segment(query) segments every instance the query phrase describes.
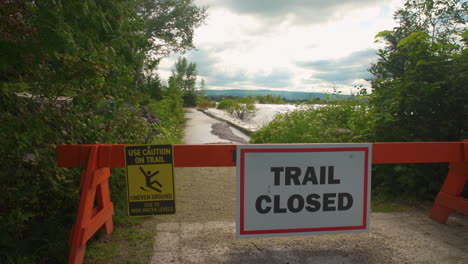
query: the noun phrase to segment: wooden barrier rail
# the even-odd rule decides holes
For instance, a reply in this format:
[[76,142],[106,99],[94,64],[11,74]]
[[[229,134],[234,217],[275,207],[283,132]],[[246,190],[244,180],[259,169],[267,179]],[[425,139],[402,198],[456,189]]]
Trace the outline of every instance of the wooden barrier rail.
[[[81,185],[82,190],[76,223],[73,227],[70,240],[70,250],[69,263],[82,263],[83,261],[86,243],[100,227],[104,227],[107,234],[111,233],[113,229],[112,219],[113,205],[110,199],[108,181],[110,174],[110,168],[125,167],[124,145],[57,145],[57,157],[58,167],[67,168],[85,168],[82,174]],[[441,190],[437,196],[430,215],[435,220],[444,224],[453,210],[468,215],[468,200],[459,197],[468,179],[468,140],[462,142],[427,142],[405,143],[373,143],[372,158],[372,164],[421,163],[450,163],[450,170]],[[235,155],[236,145],[174,145],[174,167],[229,167],[236,166]],[[94,202],[97,197],[97,207],[94,207]]]

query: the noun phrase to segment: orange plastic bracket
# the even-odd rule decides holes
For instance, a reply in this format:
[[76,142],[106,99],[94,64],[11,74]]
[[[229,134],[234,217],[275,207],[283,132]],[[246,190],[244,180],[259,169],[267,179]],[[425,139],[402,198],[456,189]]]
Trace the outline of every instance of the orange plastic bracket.
[[[114,211],[110,196],[108,180],[110,176],[110,168],[125,167],[124,145],[57,145],[57,159],[58,167],[73,168],[84,168],[81,180],[81,197],[76,222],[72,229],[70,241],[71,246],[69,260],[69,264],[78,264],[83,262],[86,242],[103,226],[106,234],[110,234],[113,230],[112,216]],[[450,171],[436,199],[430,215],[436,221],[445,223],[452,211],[457,211],[468,215],[468,200],[459,196],[468,180],[468,140],[462,142],[427,142],[405,143],[373,143],[372,164],[419,163],[450,162]],[[229,167],[236,166],[235,157],[236,145],[174,145],[174,167]],[[97,208],[95,205],[97,199]]]

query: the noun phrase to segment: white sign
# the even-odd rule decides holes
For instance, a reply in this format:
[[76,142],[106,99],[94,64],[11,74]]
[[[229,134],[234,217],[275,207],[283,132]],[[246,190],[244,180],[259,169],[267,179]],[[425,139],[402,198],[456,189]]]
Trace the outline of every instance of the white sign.
[[237,145],[237,237],[287,236],[296,235],[348,233],[368,232],[369,228],[371,168],[372,144],[313,144],[309,145]]

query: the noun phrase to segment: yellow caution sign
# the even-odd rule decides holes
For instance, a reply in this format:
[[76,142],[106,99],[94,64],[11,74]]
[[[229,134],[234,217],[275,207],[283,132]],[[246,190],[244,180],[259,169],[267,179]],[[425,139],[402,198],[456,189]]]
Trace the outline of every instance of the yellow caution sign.
[[139,216],[162,215],[175,214],[175,200],[173,162],[173,150],[172,145],[130,145],[125,147],[125,157],[127,173],[127,193],[129,216]]

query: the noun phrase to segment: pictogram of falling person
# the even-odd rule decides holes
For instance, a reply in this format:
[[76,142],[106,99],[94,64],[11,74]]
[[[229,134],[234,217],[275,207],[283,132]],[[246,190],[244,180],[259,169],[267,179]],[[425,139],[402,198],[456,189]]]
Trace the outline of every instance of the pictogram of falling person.
[[[158,192],[162,192],[161,190],[153,186],[155,185],[155,184],[162,188],[162,185],[156,179],[152,180],[152,178],[156,176],[159,172],[160,171],[156,171],[153,173],[150,171],[149,170],[145,172],[142,167],[139,167],[140,171],[142,172],[145,177],[146,187],[147,187],[154,190]],[[149,191],[150,190],[146,190],[144,187],[140,187],[141,189],[145,191]]]

